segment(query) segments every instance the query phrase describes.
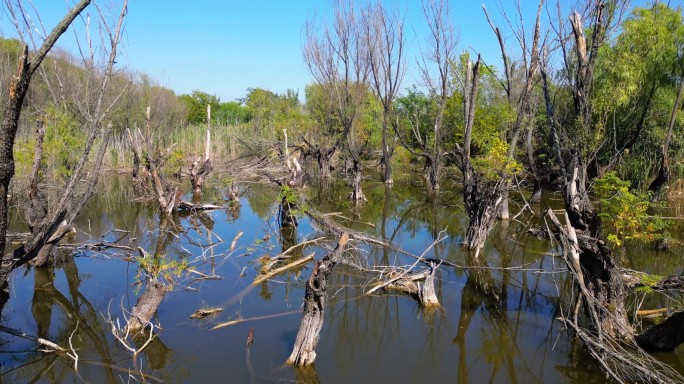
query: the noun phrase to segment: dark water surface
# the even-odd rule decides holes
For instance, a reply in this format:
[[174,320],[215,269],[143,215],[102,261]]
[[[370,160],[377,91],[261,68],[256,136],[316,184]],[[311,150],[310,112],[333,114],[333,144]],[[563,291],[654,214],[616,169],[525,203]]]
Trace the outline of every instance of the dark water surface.
[[[144,289],[137,263],[123,258],[139,254],[124,249],[86,250],[54,268],[16,270],[11,277],[11,297],[1,313],[3,325],[68,346],[70,340],[79,357],[77,374],[72,358],[39,351],[34,342],[0,333],[0,381],[6,383],[61,382],[128,383],[141,379],[141,371],[150,382],[241,383],[299,382],[322,383],[603,383],[606,377],[579,344],[570,339],[557,319],[567,307],[569,283],[557,247],[526,234],[529,225],[540,223],[529,213],[495,229],[479,259],[474,259],[458,245],[468,223],[457,187],[447,185],[437,198],[427,198],[423,184],[398,183],[391,188],[370,181],[363,186],[369,201],[352,210],[346,198],[346,186],[307,187],[310,203],[322,212],[340,212],[339,222],[386,240],[414,255],[421,255],[442,232],[447,237],[424,255],[467,268],[442,265],[438,270],[436,288],[442,308],[424,311],[411,297],[391,295],[364,295],[377,275],[363,271],[389,265],[410,266],[416,259],[391,249],[358,245],[347,256],[348,264],[337,264],[328,289],[328,304],[314,368],[301,370],[283,364],[291,351],[299,325],[304,288],[313,264],[283,273],[262,284],[251,286],[264,255],[274,256],[292,244],[321,236],[304,216],[297,231],[281,233],[276,222],[278,189],[258,184],[241,184],[244,193],[239,206],[192,216],[185,214],[161,225],[155,209],[132,201],[135,197],[125,178],[111,177],[83,213],[76,242],[96,243],[103,235],[110,242],[124,235],[114,229],[131,231],[121,244],[140,246],[151,254],[164,255],[167,262],[185,263],[202,274],[221,276],[221,280],[201,279],[199,274],[184,272],[176,276],[172,267],[165,272],[174,281],[173,290],[165,298],[152,322],[159,325],[156,338],[136,359],[112,337],[108,316],[125,324],[123,308],[130,310]],[[646,246],[626,249],[623,256],[630,267],[658,274],[682,274],[681,247],[666,253],[653,253]],[[315,253],[317,260],[334,244],[331,240],[295,252],[295,258]],[[209,307],[221,307],[224,311],[202,320],[189,319],[193,311]],[[224,189],[217,187],[204,192],[203,201],[223,204]],[[682,371],[682,350],[660,357]],[[669,304],[663,298],[646,298],[646,308],[658,308]],[[246,321],[214,330],[212,326],[238,318]],[[671,231],[675,239],[682,239],[682,226],[677,221]],[[559,205],[558,197],[550,194],[541,206]],[[253,346],[245,348],[251,327],[254,335]],[[20,217],[12,219],[17,230],[23,229]],[[231,241],[241,232],[234,251],[230,251]]]

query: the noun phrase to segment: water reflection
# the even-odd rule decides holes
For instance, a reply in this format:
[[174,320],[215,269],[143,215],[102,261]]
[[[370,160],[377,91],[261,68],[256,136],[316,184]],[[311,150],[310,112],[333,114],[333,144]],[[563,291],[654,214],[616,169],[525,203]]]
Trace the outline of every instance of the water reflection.
[[[118,346],[101,314],[111,311],[114,316],[121,316],[120,305],[130,309],[145,287],[138,283],[137,266],[111,254],[86,253],[87,257],[67,258],[55,268],[15,271],[13,293],[2,312],[6,325],[66,345],[74,329],[74,347],[80,352],[79,374],[87,381],[113,383],[127,377],[127,369],[141,368],[149,375],[172,382],[214,382],[222,378],[236,382],[300,381],[313,383],[382,382],[559,382],[605,382],[605,377],[579,345],[569,340],[555,319],[567,303],[561,302],[561,293],[571,287],[571,281],[555,269],[561,267],[551,244],[525,235],[528,226],[544,224],[529,213],[522,222],[499,223],[478,259],[459,246],[468,218],[462,212],[458,188],[445,181],[441,193],[426,197],[422,184],[398,183],[392,188],[372,181],[362,186],[369,201],[352,210],[346,185],[310,183],[303,191],[320,212],[342,212],[341,223],[387,241],[414,255],[420,255],[445,229],[448,237],[425,256],[446,261],[437,271],[436,292],[443,307],[427,312],[408,296],[365,295],[371,277],[354,266],[339,264],[332,275],[316,366],[304,369],[281,367],[290,352],[299,323],[304,286],[312,266],[295,267],[256,286],[251,285],[265,261],[318,234],[306,217],[301,217],[299,227],[278,228],[276,219],[278,190],[269,185],[239,184],[243,192],[240,200],[214,212],[188,213],[160,220],[155,209],[129,202],[132,195],[124,182],[111,181],[91,202],[76,225],[95,239],[116,228],[130,230],[130,237],[157,259],[188,261],[197,271],[216,279],[182,278],[166,296],[153,320],[164,328],[134,363],[129,352]],[[0,361],[3,382],[62,382],[79,380],[68,358],[36,351],[33,344],[2,334]],[[349,257],[359,266],[412,265],[416,259],[391,247],[371,247],[358,244]],[[640,250],[626,253],[632,267],[662,274],[681,272],[682,260],[678,254],[656,254]],[[317,259],[326,253],[325,245],[309,245],[293,250],[287,264],[314,252]],[[226,186],[205,185],[204,202],[219,203],[226,194]],[[199,322],[188,317],[199,308],[220,306],[224,312]],[[213,331],[208,330],[216,323],[241,319],[248,321]],[[245,335],[254,327],[255,342],[245,350]],[[669,304],[661,299],[646,299],[652,306]],[[672,362],[681,366],[677,353],[671,355]],[[232,250],[231,240],[243,233]],[[137,349],[147,340],[133,340]],[[106,235],[110,241],[120,235]]]

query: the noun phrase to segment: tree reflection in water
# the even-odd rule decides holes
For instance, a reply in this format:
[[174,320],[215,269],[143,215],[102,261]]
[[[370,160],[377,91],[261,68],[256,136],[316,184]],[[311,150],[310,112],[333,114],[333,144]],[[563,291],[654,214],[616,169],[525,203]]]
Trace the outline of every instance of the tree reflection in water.
[[[115,383],[127,376],[128,368],[142,367],[146,374],[170,381],[207,382],[220,377],[237,382],[297,381],[304,382],[512,382],[606,382],[600,370],[590,363],[581,345],[572,344],[555,321],[570,280],[553,269],[559,266],[550,243],[526,236],[527,227],[515,221],[499,223],[477,260],[459,246],[468,218],[461,212],[459,191],[445,184],[439,194],[425,198],[423,185],[398,183],[390,189],[380,182],[363,185],[370,202],[358,205],[359,220],[350,210],[347,185],[337,186],[333,180],[326,190],[310,186],[311,204],[321,212],[341,212],[349,221],[333,215],[343,224],[388,241],[415,255],[422,253],[446,227],[449,238],[430,251],[428,257],[446,261],[437,269],[436,292],[443,307],[434,311],[425,310],[409,297],[388,295],[367,296],[369,275],[350,265],[338,264],[330,280],[324,326],[321,331],[316,366],[307,369],[279,368],[289,355],[299,322],[300,306],[311,265],[291,269],[253,287],[262,256],[273,257],[301,241],[319,236],[304,217],[298,229],[273,226],[278,191],[270,186],[252,185],[243,195],[238,209],[182,215],[160,224],[156,212],[137,205],[128,211],[128,199],[113,196],[114,204],[98,196],[87,209],[91,223],[84,218],[79,228],[93,227],[93,238],[114,228],[139,228],[130,235],[157,260],[189,261],[200,272],[222,279],[200,279],[198,274],[176,283],[152,321],[165,328],[133,363],[130,353],[117,345],[101,315],[109,310],[120,316],[121,295],[131,298],[123,304],[129,309],[146,284],[136,284],[134,263],[127,268],[124,261],[88,258],[66,259],[56,267],[31,271],[28,276],[13,280],[18,284],[3,313],[6,324],[65,346],[75,328],[73,343],[80,356],[79,372],[87,381]],[[72,360],[55,354],[36,352],[34,344],[2,334],[2,382],[53,382],[76,381]],[[416,260],[390,247],[372,247],[357,243],[349,258],[357,265],[412,265]],[[657,258],[647,256],[632,262],[641,265],[652,264],[661,275],[681,264],[679,257]],[[222,307],[225,312],[201,321],[187,319],[189,315],[205,305]],[[321,245],[310,245],[294,250],[287,264],[315,251],[317,258],[326,253]],[[209,332],[213,324],[242,317],[245,322]],[[246,360],[245,337],[252,326],[257,336]],[[244,232],[234,251],[229,248],[237,233]],[[134,339],[131,346],[139,349],[144,341]],[[675,353],[671,363],[682,366]],[[225,242],[211,247],[220,236]],[[208,191],[205,196],[226,196]]]

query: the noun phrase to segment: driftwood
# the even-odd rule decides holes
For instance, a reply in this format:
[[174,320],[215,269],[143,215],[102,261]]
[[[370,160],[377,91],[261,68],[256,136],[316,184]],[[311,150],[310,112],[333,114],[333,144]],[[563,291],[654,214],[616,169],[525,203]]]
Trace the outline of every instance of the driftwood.
[[440,304],[435,292],[434,283],[434,275],[437,269],[433,262],[431,267],[420,272],[416,273],[394,273],[395,276],[390,275],[388,280],[375,286],[371,291],[371,293],[381,289],[387,292],[395,292],[407,295],[414,299],[424,308],[440,307]]
[[223,311],[223,308],[203,308],[205,309],[200,309],[198,310],[189,317],[192,319],[201,319],[213,314],[215,314]]
[[180,200],[177,205],[178,210],[210,210],[223,209],[224,207],[216,205],[210,204],[195,204],[184,200]]
[[324,237],[319,237],[314,239],[301,242],[290,247],[284,251],[277,255],[272,257],[267,257],[262,268],[260,272],[263,274],[269,271],[276,265],[284,260],[288,260],[291,256],[290,254],[295,250],[306,246],[312,244],[314,244],[324,239]]
[[305,264],[309,262],[314,260],[314,255],[312,254],[310,255],[298,260],[276,269],[270,270],[261,274],[254,279],[253,285],[257,285],[267,280],[276,275],[288,270]]
[[328,281],[334,267],[340,259],[347,243],[349,239],[349,235],[345,233],[341,236],[337,246],[333,252],[317,262],[307,283],[305,293],[303,315],[299,329],[292,352],[286,363],[297,366],[309,366],[314,363],[316,356],[315,348],[319,340],[319,334],[323,325],[326,297],[325,297]]
[[[153,317],[166,294],[171,291],[171,287],[163,282],[160,278],[150,271],[145,271],[148,275],[146,280],[146,286],[145,290],[131,310],[131,314],[126,326],[126,332],[133,331],[137,331],[143,329],[149,324],[152,317]],[[138,246],[138,251],[143,259],[149,259],[152,257],[142,248]],[[154,257],[158,257],[156,254]]]
[[0,325],[0,332],[8,333],[14,336],[33,341],[44,347],[50,348],[50,349],[60,353],[66,353],[68,350],[51,341],[42,338],[27,334],[23,332],[7,327]]

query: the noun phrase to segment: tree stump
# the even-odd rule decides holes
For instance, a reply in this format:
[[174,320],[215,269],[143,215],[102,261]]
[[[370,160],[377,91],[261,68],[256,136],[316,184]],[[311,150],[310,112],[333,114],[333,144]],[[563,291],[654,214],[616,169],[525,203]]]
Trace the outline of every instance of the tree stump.
[[328,279],[332,272],[334,267],[342,255],[345,246],[349,238],[348,234],[344,233],[341,237],[335,250],[317,262],[307,283],[305,292],[303,316],[292,352],[286,363],[297,366],[309,366],[314,363],[316,356],[315,348],[319,340],[319,335],[322,328],[324,319],[325,295],[327,289]]

